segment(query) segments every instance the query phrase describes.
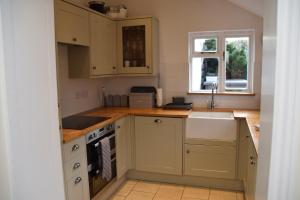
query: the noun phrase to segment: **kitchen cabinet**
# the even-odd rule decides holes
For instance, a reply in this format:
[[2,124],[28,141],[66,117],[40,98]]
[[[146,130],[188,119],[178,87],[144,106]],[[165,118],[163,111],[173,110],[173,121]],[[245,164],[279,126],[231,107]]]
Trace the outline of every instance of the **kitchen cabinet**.
[[239,123],[239,140],[238,144],[239,148],[238,159],[238,178],[244,182],[244,186],[245,188],[247,187],[246,183],[247,177],[248,161],[249,155],[249,145],[250,133],[246,120],[240,120]]
[[156,73],[156,68],[158,64],[158,40],[157,19],[151,17],[144,18],[130,19],[118,21],[118,41],[117,45],[118,53],[118,71],[123,74],[152,74]]
[[59,42],[69,44],[78,45],[89,46],[90,42],[89,33],[89,16],[88,11],[85,10],[60,0],[55,0],[55,23],[56,37],[56,41]]
[[195,145],[185,144],[185,175],[193,176],[197,176],[217,178],[225,178],[234,179],[236,175],[236,146],[229,146],[221,145],[217,146],[209,145]]
[[257,154],[254,146],[253,143],[250,142],[248,146],[249,155],[248,160],[247,180],[247,185],[246,192],[247,200],[255,200],[256,181],[257,169]]
[[71,200],[90,200],[89,193],[88,172],[87,165],[86,150],[85,137],[81,137],[63,145],[63,160],[64,174],[66,193],[66,199]]
[[90,50],[91,76],[111,75],[117,73],[116,66],[116,38],[117,40],[116,31],[117,27],[116,22],[96,14],[90,13],[90,33],[91,39]]
[[125,117],[121,119],[120,119],[115,122],[116,130],[116,138],[117,168],[117,177],[118,179],[124,176],[131,166],[131,144],[130,123],[130,117]]
[[155,117],[144,117],[138,116],[134,118],[135,150],[136,170],[140,171],[149,172],[153,172],[167,174],[182,175],[182,153],[183,131],[183,119],[177,118]]

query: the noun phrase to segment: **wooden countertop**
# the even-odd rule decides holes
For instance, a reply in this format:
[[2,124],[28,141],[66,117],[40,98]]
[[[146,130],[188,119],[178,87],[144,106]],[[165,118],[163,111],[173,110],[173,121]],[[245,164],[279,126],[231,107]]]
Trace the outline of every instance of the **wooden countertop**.
[[[63,137],[63,142],[65,143],[77,138],[85,135],[91,131],[95,129],[100,128],[112,123],[121,118],[128,115],[143,116],[166,117],[183,118],[187,118],[191,111],[183,110],[166,110],[158,108],[146,109],[119,108],[100,108],[94,109],[80,114],[80,115],[93,116],[98,116],[109,117],[110,119],[92,126],[82,130],[62,129]],[[246,119],[249,129],[251,133],[252,139],[257,152],[258,152],[259,136],[259,131],[256,132],[255,125],[260,123],[260,115],[258,110],[242,110],[223,108],[217,108],[212,110],[205,108],[194,108],[193,111],[210,112],[233,112],[235,118],[240,119]]]

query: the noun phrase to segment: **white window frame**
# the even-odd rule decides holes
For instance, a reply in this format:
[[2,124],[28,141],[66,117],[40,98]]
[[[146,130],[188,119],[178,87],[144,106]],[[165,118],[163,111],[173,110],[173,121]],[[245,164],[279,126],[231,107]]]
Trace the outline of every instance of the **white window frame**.
[[[189,93],[208,93],[212,92],[208,90],[192,91],[192,62],[193,58],[219,58],[218,75],[218,86],[217,93],[232,93],[230,92],[238,93],[253,93],[253,74],[254,70],[255,48],[255,30],[245,29],[247,30],[235,30],[213,31],[189,32]],[[249,56],[247,72],[248,85],[247,89],[241,90],[225,90],[226,70],[226,65],[224,55],[225,57],[225,38],[229,37],[249,37]],[[206,39],[209,38],[217,38],[217,52],[194,52],[194,43],[195,39]]]

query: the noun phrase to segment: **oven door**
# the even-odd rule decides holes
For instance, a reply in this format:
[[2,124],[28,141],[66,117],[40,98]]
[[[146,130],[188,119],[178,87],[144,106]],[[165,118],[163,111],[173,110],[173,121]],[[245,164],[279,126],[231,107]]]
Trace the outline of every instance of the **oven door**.
[[102,160],[102,154],[101,150],[99,152],[99,148],[101,149],[101,147],[100,140],[101,140],[106,137],[109,137],[110,142],[111,154],[112,179],[116,177],[116,149],[115,134],[116,133],[112,132],[98,139],[91,143],[87,145],[88,159],[89,181],[90,194],[91,198],[93,197],[107,185],[107,184],[112,180],[108,181],[102,178],[103,165]]

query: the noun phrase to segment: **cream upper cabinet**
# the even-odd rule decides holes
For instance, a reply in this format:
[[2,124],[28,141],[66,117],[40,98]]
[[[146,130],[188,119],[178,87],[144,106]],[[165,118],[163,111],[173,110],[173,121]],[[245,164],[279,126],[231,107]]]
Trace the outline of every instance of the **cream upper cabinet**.
[[255,148],[252,142],[249,142],[249,152],[248,163],[247,180],[247,185],[246,192],[247,200],[255,200],[256,181],[257,169],[257,162],[258,158],[257,155]]
[[117,27],[116,22],[96,14],[90,13],[90,35],[91,41],[90,50],[91,62],[90,60],[91,68],[91,76],[108,75],[117,73],[116,68],[116,38],[117,40],[116,31]]
[[90,42],[89,33],[89,15],[88,11],[85,10],[77,7],[65,2],[59,0],[55,0],[55,15],[56,37],[56,41],[58,42],[70,44],[79,45],[89,46]]
[[225,146],[219,145],[221,146],[199,145],[195,145],[185,144],[185,175],[196,176],[208,177],[219,178],[225,178],[234,179],[236,176],[236,146]]
[[157,46],[158,39],[157,34],[157,20],[151,16],[147,18],[130,19],[118,21],[118,44],[117,42],[118,50],[118,72],[125,74],[151,74],[155,73],[155,69],[158,65],[157,60],[157,55],[158,51]]
[[183,138],[183,119],[176,118],[154,117],[135,117],[134,124],[135,122],[135,131],[134,129],[135,137],[135,148],[136,170],[148,172],[154,172],[161,173],[178,175],[182,175],[182,146]]
[[130,116],[117,120],[115,124],[116,126],[116,142],[117,170],[117,177],[118,179],[124,176],[131,166],[131,144],[130,123]]

